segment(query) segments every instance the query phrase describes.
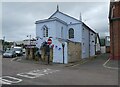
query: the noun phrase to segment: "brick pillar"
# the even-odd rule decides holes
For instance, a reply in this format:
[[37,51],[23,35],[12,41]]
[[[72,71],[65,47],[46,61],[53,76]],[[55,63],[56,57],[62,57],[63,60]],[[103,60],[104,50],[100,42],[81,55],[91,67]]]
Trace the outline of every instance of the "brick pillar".
[[[110,48],[111,54],[110,55],[111,59],[120,60],[120,1],[118,2],[113,2],[109,5],[111,5],[110,12],[110,37],[111,41],[110,44]],[[112,14],[112,18],[111,16]]]

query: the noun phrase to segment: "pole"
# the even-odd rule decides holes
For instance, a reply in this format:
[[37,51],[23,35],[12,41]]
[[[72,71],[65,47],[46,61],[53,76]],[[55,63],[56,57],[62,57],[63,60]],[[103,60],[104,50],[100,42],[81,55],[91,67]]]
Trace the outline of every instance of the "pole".
[[47,50],[48,60],[48,65],[50,62],[50,49],[48,44],[47,46]]
[[63,47],[63,65],[64,63],[64,45]]
[[63,51],[63,65],[64,63],[64,51],[65,43],[62,43]]
[[50,61],[49,58],[50,60],[50,55],[48,53],[48,63],[49,65]]
[[31,45],[31,34],[30,36],[30,47]]

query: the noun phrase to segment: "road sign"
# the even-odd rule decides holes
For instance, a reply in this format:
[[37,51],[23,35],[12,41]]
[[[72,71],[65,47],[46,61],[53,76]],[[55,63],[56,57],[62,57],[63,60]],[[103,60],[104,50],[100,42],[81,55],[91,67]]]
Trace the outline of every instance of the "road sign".
[[49,45],[52,44],[52,40],[49,38],[47,41],[47,42]]

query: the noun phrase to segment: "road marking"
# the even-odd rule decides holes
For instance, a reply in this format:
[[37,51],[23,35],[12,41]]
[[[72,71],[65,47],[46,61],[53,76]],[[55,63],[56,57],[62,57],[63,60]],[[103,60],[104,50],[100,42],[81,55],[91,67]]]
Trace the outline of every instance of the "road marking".
[[72,66],[70,67],[74,67],[79,65],[81,64],[76,64]]
[[20,58],[15,61],[21,61],[23,59]]
[[89,61],[86,61],[79,64],[77,64],[70,66],[72,67],[79,66],[77,65],[83,64]]
[[103,67],[111,69],[120,69],[120,68],[114,67],[110,67],[105,65],[110,61],[110,57],[103,65]]
[[17,59],[18,58],[12,58],[11,61],[13,61]]
[[21,74],[16,74],[19,76],[28,78],[33,79],[39,77],[37,75],[33,75],[25,73],[19,73]]
[[20,76],[33,79],[34,78],[35,78],[48,74],[59,71],[60,70],[54,70],[50,69],[46,68],[48,69],[39,70],[35,70],[31,71],[18,74],[16,75]]
[[[18,83],[22,81],[22,79],[14,78],[16,77],[7,76],[4,76],[0,77],[0,79],[1,83],[6,84]],[[12,80],[7,80],[10,79]],[[13,80],[14,80],[14,81],[13,82]]]
[[3,82],[1,78],[0,80],[0,84],[12,84],[4,81]]

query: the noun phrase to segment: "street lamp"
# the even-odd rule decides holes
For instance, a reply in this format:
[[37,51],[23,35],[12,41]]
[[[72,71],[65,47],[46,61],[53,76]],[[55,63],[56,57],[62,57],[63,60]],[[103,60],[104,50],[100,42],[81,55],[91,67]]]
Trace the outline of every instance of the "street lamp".
[[65,44],[66,43],[62,42],[63,54],[63,65],[64,63],[64,50]]

